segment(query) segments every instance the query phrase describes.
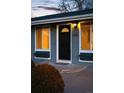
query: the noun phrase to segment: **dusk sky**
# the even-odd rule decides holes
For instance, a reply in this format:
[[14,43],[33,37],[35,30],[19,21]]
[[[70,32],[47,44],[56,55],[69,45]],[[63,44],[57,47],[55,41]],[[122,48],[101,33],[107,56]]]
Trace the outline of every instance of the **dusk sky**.
[[58,12],[57,6],[58,6],[57,2],[58,4],[59,0],[32,0],[31,3],[32,1],[31,12],[32,10],[31,15],[33,17],[42,16],[47,15],[54,14]]

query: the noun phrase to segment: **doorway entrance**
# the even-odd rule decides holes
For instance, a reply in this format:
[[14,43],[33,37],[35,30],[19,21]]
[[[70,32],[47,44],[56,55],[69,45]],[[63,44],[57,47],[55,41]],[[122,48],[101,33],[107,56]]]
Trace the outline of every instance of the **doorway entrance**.
[[68,63],[68,61],[71,61],[71,30],[70,25],[59,25],[58,30],[58,60],[62,62],[63,60],[65,64],[65,62]]

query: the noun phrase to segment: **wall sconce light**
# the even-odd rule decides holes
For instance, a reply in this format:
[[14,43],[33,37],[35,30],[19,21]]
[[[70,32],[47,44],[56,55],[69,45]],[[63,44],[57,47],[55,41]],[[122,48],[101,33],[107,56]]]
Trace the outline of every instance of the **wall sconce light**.
[[77,29],[77,23],[74,23],[74,28]]
[[74,30],[72,31],[77,31],[79,28],[80,23],[78,22],[73,22],[75,23],[71,23],[71,28]]

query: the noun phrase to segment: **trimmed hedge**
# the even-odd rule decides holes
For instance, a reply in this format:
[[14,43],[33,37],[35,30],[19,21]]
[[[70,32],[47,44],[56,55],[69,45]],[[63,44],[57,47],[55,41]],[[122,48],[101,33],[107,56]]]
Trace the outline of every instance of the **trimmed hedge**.
[[52,66],[48,64],[40,64],[42,65],[38,65],[33,68],[32,69],[32,78],[31,76],[32,80],[31,78],[32,82],[32,86],[31,90],[32,88],[32,93],[64,93],[64,82],[61,75],[60,75],[59,71]]

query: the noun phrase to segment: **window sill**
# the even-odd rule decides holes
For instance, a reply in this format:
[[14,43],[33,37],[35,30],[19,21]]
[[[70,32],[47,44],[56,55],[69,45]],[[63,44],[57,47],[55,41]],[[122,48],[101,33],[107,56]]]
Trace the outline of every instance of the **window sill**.
[[93,53],[93,50],[80,50],[80,53]]
[[50,50],[48,49],[35,49],[35,51],[42,51],[40,52],[45,51],[49,51],[50,53]]

